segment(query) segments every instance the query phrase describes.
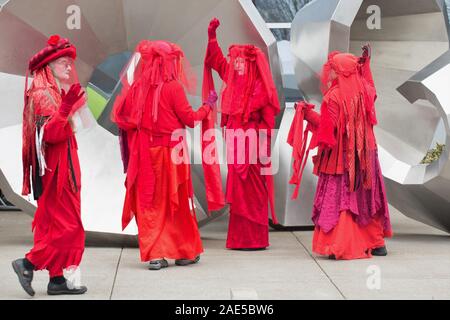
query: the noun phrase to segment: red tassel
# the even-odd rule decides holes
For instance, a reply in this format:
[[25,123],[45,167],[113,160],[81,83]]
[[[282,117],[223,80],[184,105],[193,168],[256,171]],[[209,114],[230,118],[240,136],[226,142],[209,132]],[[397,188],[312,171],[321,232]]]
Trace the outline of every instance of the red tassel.
[[[204,141],[203,139],[205,131],[209,129],[213,129],[215,126],[215,112],[211,112],[202,122],[201,128],[202,160],[202,165],[204,172],[205,189],[208,209],[208,215],[210,211],[215,211],[219,210],[225,206],[225,197],[222,188],[222,184],[217,148],[215,140],[215,136],[211,137],[211,141]],[[205,62],[204,69],[202,95],[204,102],[211,90],[214,90],[214,83],[211,69],[207,67]],[[211,163],[206,163],[203,157],[205,148],[207,148],[210,143],[214,143],[214,161]]]

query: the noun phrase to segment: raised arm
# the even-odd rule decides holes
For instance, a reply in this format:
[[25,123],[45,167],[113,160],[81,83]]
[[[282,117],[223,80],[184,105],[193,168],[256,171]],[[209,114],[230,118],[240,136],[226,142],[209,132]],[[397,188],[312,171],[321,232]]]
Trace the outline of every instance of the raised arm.
[[63,142],[70,138],[74,134],[71,125],[69,121],[69,116],[71,112],[73,107],[84,95],[80,85],[76,84],[71,87],[66,95],[63,90],[62,101],[60,106],[56,112],[51,116],[49,121],[44,125],[44,131],[43,140],[47,143],[54,144]]
[[167,84],[167,90],[170,90],[171,102],[174,108],[175,113],[182,123],[187,126],[192,128],[197,124],[195,123],[201,121],[207,117],[214,104],[217,99],[217,94],[211,94],[207,101],[196,111],[193,110],[188,101],[182,85],[175,81],[171,81],[173,82]]
[[371,48],[369,44],[367,44],[362,47],[362,51],[363,51],[362,55],[359,59],[359,63],[361,75],[372,87],[376,87],[375,86],[372,74],[370,67],[371,59]]
[[205,61],[207,66],[217,71],[223,81],[225,76],[228,68],[228,63],[218,43],[216,34],[216,30],[220,24],[218,19],[215,18],[211,20],[208,29],[208,44],[206,56]]
[[314,110],[312,109],[305,109],[305,120],[307,120],[313,127],[318,128],[320,123],[320,114]]

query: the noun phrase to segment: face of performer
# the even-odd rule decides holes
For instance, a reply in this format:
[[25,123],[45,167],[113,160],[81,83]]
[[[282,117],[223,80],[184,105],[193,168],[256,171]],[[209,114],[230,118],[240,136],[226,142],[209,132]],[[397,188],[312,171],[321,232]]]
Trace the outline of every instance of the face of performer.
[[240,76],[244,75],[245,71],[245,59],[241,57],[237,57],[235,60],[234,65],[234,67],[238,74]]
[[68,57],[61,57],[54,61],[49,64],[51,69],[52,69],[54,75],[57,79],[61,81],[68,80],[70,79],[70,75],[73,67],[73,59],[72,59]]

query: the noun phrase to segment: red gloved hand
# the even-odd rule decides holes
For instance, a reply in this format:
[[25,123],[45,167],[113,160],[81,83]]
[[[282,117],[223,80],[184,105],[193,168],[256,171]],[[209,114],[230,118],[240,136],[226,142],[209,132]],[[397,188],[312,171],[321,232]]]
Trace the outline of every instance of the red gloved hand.
[[365,63],[366,59],[371,57],[371,48],[369,42],[362,47],[362,51],[363,51],[362,55],[359,60],[360,63]]
[[216,18],[214,18],[210,21],[208,29],[208,34],[209,40],[213,40],[216,39],[216,30],[219,26],[220,25],[220,21]]
[[59,109],[60,114],[65,117],[68,117],[74,105],[84,96],[85,92],[81,90],[81,85],[78,83],[72,85],[67,93],[62,89],[62,101],[61,105]]
[[311,104],[304,100],[299,100],[301,101],[297,101],[294,105],[294,107],[296,110],[298,106],[302,110],[314,109],[315,106],[312,104]]
[[209,106],[211,109],[212,110],[214,108],[215,104],[218,99],[218,96],[216,92],[212,90],[211,90],[206,101],[205,100],[204,104]]

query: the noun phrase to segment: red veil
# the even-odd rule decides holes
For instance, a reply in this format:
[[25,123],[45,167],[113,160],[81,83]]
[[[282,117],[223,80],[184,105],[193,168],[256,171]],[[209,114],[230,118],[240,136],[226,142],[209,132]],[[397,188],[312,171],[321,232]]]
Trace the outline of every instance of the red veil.
[[135,53],[121,75],[121,80],[123,88],[120,94],[116,99],[112,115],[113,120],[123,127],[140,128],[144,106],[143,102],[151,91],[155,91],[152,103],[152,116],[153,122],[156,122],[158,115],[158,107],[161,90],[164,83],[174,80],[178,80],[189,93],[194,94],[196,86],[196,79],[181,48],[176,44],[164,41],[155,41],[143,40],[138,45]]
[[[277,92],[269,65],[265,55],[260,48],[250,44],[244,45],[235,45],[229,47],[229,67],[226,73],[224,85],[222,90],[220,112],[230,115],[238,114],[242,114],[244,123],[248,120],[249,114],[254,111],[254,106],[249,104],[250,97],[254,92],[256,80],[259,78],[264,85],[263,89],[267,95],[268,99],[268,104],[275,110],[275,114],[279,114],[280,108]],[[243,70],[239,71],[239,68],[234,67],[241,61],[243,61]]]

